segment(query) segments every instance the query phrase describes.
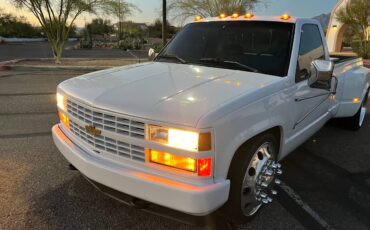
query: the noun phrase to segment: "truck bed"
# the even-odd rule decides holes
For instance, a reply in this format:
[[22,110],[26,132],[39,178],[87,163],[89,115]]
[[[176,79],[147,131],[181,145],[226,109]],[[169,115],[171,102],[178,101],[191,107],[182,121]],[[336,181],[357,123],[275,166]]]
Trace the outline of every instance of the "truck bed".
[[335,64],[340,64],[344,62],[350,61],[353,60],[351,61],[358,59],[359,57],[354,54],[342,54],[337,53],[333,54],[330,54],[330,58],[336,59],[334,61]]

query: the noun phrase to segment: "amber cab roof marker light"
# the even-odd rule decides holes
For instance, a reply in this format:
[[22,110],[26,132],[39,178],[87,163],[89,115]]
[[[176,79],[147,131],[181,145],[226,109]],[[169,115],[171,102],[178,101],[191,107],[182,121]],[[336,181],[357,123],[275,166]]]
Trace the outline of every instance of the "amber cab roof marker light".
[[289,14],[285,13],[280,17],[282,20],[289,20],[291,17]]
[[254,17],[253,13],[249,12],[245,14],[244,17],[244,18],[249,19],[250,19]]
[[219,16],[220,19],[223,19],[227,17],[228,16],[224,13],[221,13]]
[[239,14],[237,13],[233,13],[231,16],[231,18],[235,19],[239,17]]
[[204,18],[201,16],[196,16],[194,19],[194,21],[200,21]]

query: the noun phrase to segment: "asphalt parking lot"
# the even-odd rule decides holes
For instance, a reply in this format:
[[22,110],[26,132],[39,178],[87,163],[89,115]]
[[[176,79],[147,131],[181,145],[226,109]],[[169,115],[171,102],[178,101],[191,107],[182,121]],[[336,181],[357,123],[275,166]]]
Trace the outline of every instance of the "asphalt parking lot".
[[[67,162],[54,146],[50,131],[52,125],[58,122],[55,103],[55,89],[58,82],[84,73],[79,71],[44,71],[12,70],[0,72],[0,229],[157,229],[200,229],[160,217],[129,207],[103,195],[90,185],[78,172],[69,170]],[[370,120],[366,119],[363,129],[357,132],[342,129],[331,122],[282,162],[284,173],[282,177],[283,184],[278,189],[278,195],[273,203],[262,209],[256,217],[245,226],[233,226],[237,229],[370,229]]]

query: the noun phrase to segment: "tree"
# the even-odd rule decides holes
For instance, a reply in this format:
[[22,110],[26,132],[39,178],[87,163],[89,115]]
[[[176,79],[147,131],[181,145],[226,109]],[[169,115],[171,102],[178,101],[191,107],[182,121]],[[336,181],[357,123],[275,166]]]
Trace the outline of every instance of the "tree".
[[[162,22],[160,19],[156,19],[154,23],[148,26],[148,30],[149,34],[150,37],[161,38],[162,38]],[[179,29],[174,26],[172,26],[167,20],[166,27],[167,35],[169,38],[176,34],[178,30]]]
[[125,17],[130,15],[135,11],[141,11],[138,7],[133,4],[125,2],[124,0],[108,0],[105,5],[104,7],[104,11],[110,15],[115,16],[118,20],[118,35],[119,39],[122,39],[123,35],[122,30],[123,32],[123,22],[125,18]]
[[7,37],[40,37],[41,35],[41,30],[32,26],[26,19],[25,17],[17,17],[11,14],[7,13],[4,13],[0,8],[0,36]]
[[55,62],[59,64],[61,61],[62,53],[66,42],[73,27],[75,21],[83,12],[95,13],[98,7],[104,4],[105,0],[12,0],[16,5],[18,7],[27,9],[36,17],[42,28],[47,38],[51,45]]
[[370,56],[370,42],[368,41],[369,37],[369,30],[368,30],[370,23],[370,0],[353,0],[348,4],[336,14],[336,18],[342,23],[348,25],[354,33],[359,39],[358,43],[359,43],[356,51],[362,56],[366,58]]
[[190,17],[200,16],[205,17],[216,16],[220,14],[220,13],[224,13],[228,15],[235,13],[244,14],[249,10],[253,10],[254,8],[261,0],[171,0],[168,7],[169,12],[174,16],[172,17],[184,20]]
[[91,34],[96,35],[100,35],[111,34],[109,33],[113,32],[113,27],[110,20],[104,20],[100,18],[95,18],[97,19],[93,19],[91,23],[87,24],[86,27],[89,27],[89,30]]

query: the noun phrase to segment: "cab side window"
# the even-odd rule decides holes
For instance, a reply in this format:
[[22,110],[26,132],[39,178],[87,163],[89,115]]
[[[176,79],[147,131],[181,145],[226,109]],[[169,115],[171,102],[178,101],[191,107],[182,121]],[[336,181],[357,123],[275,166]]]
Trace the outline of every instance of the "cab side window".
[[299,55],[298,59],[296,77],[296,82],[300,82],[309,78],[311,70],[311,64],[314,60],[321,59],[325,59],[325,53],[322,38],[318,26],[313,24],[308,24],[304,25],[303,24],[299,51]]

